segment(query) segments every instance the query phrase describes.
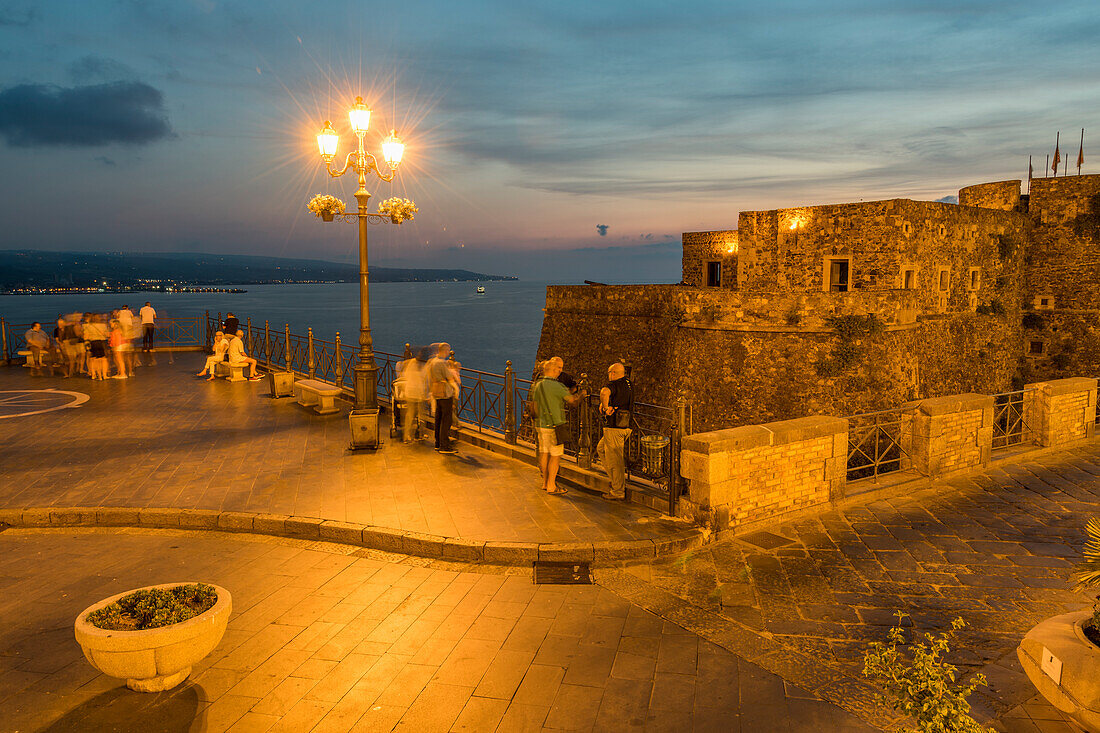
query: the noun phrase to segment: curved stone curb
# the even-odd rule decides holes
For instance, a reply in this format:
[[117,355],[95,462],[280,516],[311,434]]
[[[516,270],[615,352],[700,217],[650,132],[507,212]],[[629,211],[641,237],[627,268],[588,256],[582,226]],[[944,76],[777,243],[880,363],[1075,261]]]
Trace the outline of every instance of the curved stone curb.
[[593,542],[544,543],[470,540],[312,517],[193,509],[104,507],[36,507],[17,509],[0,509],[0,527],[53,527],[86,526],[200,529],[259,534],[310,540],[324,540],[414,556],[505,565],[525,565],[535,561],[557,561],[594,563],[652,559],[661,556],[672,555],[704,545],[709,534],[698,527],[657,539]]

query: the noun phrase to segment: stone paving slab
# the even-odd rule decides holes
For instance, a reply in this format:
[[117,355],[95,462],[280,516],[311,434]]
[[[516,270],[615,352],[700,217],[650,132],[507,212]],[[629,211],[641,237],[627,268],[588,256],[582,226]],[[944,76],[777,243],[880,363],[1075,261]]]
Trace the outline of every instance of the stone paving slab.
[[[195,530],[79,527],[10,529],[0,533],[0,702],[4,730],[21,731],[417,731],[712,731],[726,733],[868,733],[875,730],[843,710],[599,586],[534,586],[529,572],[391,554],[328,542]],[[175,580],[207,580],[231,590],[235,606],[223,641],[182,686],[168,693],[138,694],[89,667],[73,638],[73,618],[90,603],[126,589]]]
[[665,617],[678,602],[683,625],[819,696],[864,714],[868,698],[861,662],[870,641],[883,640],[898,611],[906,612],[911,632],[942,631],[958,616],[969,624],[958,634],[949,659],[966,676],[981,670],[991,683],[970,698],[977,716],[1006,730],[1058,729],[1051,722],[1027,717],[1035,692],[1016,659],[1015,648],[1026,631],[1046,617],[1091,606],[1092,594],[1074,591],[1069,576],[1085,542],[1084,522],[1100,513],[1100,439],[1070,449],[1019,455],[979,472],[935,482],[914,483],[907,493],[868,503],[846,506],[770,527],[766,543],[758,533],[710,544],[675,558],[658,558],[653,564],[628,566],[617,578],[605,575],[608,588]]
[[[35,377],[23,369],[0,369],[0,382],[5,390],[54,388],[85,392],[91,399],[77,408],[0,420],[0,508],[43,509],[79,507],[122,525],[139,508],[151,512],[140,516],[146,523],[230,528],[231,517],[266,516],[253,530],[317,537],[325,520],[376,529],[377,544],[391,542],[385,549],[442,556],[444,546],[452,557],[484,558],[489,542],[500,556],[500,543],[522,543],[525,547],[575,543],[600,559],[681,551],[705,538],[697,529],[642,506],[604,501],[599,495],[575,489],[562,498],[542,493],[537,468],[463,443],[459,457],[436,454],[426,442],[408,445],[390,440],[377,452],[349,452],[346,413],[321,416],[288,400],[267,397],[265,383],[196,380],[201,355],[176,356],[173,364],[161,357],[157,366],[141,367],[134,379],[94,382],[85,378]],[[68,511],[64,518],[84,525],[89,521]],[[168,512],[157,521],[155,511]]]

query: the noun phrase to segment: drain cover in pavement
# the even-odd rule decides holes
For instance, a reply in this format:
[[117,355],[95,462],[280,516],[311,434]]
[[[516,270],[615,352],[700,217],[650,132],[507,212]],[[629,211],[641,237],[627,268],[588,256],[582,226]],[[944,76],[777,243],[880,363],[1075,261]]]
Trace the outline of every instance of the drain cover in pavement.
[[791,544],[793,540],[769,532],[763,531],[737,538],[743,541],[761,548],[769,550],[786,545]]
[[579,563],[543,561],[534,563],[534,584],[591,584],[592,582],[588,563]]

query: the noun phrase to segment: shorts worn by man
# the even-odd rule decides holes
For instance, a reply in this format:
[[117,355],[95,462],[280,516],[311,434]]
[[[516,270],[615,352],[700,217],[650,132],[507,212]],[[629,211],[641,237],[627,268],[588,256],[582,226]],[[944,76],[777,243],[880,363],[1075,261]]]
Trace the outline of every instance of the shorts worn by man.
[[603,495],[607,500],[625,500],[626,465],[625,456],[625,445],[631,433],[629,426],[630,415],[633,409],[633,393],[632,386],[626,376],[625,367],[620,363],[614,363],[608,369],[608,384],[600,391],[600,410],[604,422],[602,436],[597,446],[597,451],[602,465],[610,480],[611,490]]
[[544,362],[542,369],[543,377],[532,386],[528,398],[538,408],[535,423],[538,440],[539,462],[544,481],[544,490],[551,494],[560,495],[568,492],[563,488],[557,488],[556,481],[561,457],[564,453],[564,445],[559,443],[556,436],[555,426],[566,422],[565,405],[575,403],[580,397],[576,395],[572,395],[567,387],[557,380],[562,368],[561,360],[553,358]]

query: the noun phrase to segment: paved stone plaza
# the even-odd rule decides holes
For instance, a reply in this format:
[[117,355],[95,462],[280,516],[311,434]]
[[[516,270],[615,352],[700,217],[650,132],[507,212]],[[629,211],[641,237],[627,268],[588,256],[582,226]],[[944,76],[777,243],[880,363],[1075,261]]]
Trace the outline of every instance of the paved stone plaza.
[[192,375],[201,365],[200,354],[181,353],[170,364],[162,353],[156,366],[139,368],[133,380],[96,382],[84,378],[32,377],[27,369],[11,368],[0,373],[4,390],[57,388],[89,394],[88,402],[74,409],[0,420],[0,453],[4,480],[0,484],[0,508],[57,506],[171,507],[293,515],[361,523],[445,537],[535,542],[606,542],[666,537],[684,532],[686,524],[661,520],[660,514],[635,505],[610,504],[597,495],[576,490],[561,498],[541,493],[538,469],[462,443],[459,457],[436,454],[430,440],[407,445],[389,439],[381,452],[347,452],[349,433],[346,413],[320,416],[288,399],[270,399],[264,383],[207,382]]
[[[1085,520],[1100,511],[1100,440],[1063,450],[1031,452],[995,461],[991,469],[937,482],[917,481],[846,500],[840,507],[657,560],[596,564],[593,586],[535,586],[529,566],[503,567],[385,553],[350,545],[222,532],[93,527],[0,529],[0,698],[5,730],[576,730],[857,731],[893,728],[897,719],[875,702],[875,688],[860,676],[866,643],[882,639],[897,610],[908,612],[915,631],[941,630],[957,615],[967,620],[951,658],[965,674],[982,670],[991,684],[972,698],[977,717],[1011,733],[1069,733],[1058,714],[1034,695],[1014,656],[1021,635],[1042,618],[1089,605],[1089,594],[1070,591],[1069,571],[1080,555]],[[268,399],[259,384],[191,381],[179,355],[122,383],[32,377],[23,369],[0,370],[5,392],[52,387],[89,394],[82,406],[0,420],[0,509],[79,506],[180,508],[293,514],[485,540],[610,543],[680,534],[685,526],[640,507],[610,503],[581,490],[560,499],[541,494],[535,468],[464,445],[460,459],[393,442],[377,453],[347,453],[344,417],[319,417],[289,402]],[[84,661],[72,635],[72,619],[88,604],[124,589],[173,580],[206,580],[234,593],[234,615],[224,642],[183,687],[169,695],[138,695],[99,675]]]
[[[528,570],[488,573],[461,565],[299,540],[187,531],[91,528],[71,530],[9,529],[0,535],[0,705],[3,730],[96,731],[494,731],[624,730],[744,732],[765,731],[830,731],[854,733],[873,730],[844,711],[597,586],[534,586]],[[88,603],[119,591],[167,580],[208,580],[231,590],[235,610],[222,643],[183,686],[169,693],[140,695],[95,672],[72,639],[72,620]]]

